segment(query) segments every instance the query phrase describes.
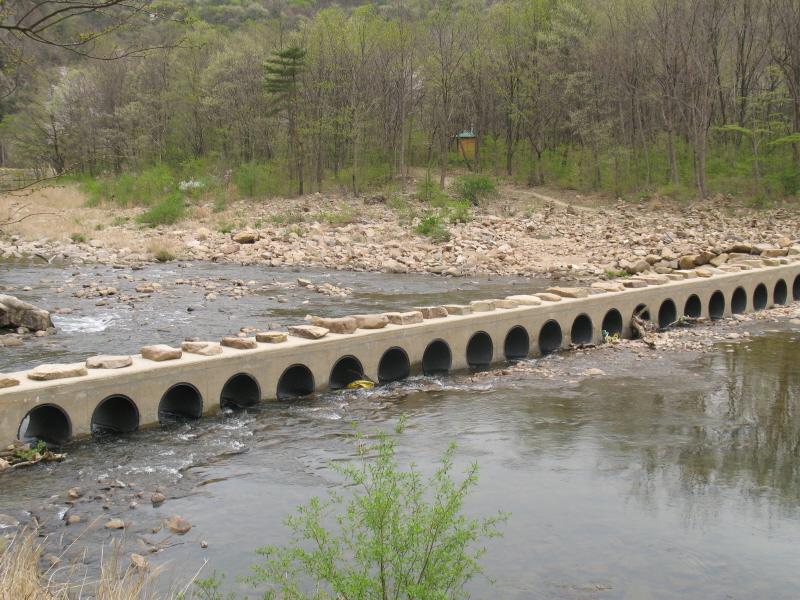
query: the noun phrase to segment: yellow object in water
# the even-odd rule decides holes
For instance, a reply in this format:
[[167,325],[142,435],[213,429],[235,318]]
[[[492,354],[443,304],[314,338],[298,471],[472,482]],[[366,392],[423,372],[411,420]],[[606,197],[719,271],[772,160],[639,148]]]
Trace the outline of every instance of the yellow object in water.
[[356,388],[373,388],[375,384],[371,381],[365,380],[357,380],[348,384],[346,387],[351,389]]

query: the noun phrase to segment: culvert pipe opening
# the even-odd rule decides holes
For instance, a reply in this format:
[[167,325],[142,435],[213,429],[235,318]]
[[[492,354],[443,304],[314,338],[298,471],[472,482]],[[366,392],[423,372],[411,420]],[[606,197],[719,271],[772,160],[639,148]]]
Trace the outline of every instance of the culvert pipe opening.
[[742,286],[736,288],[732,296],[731,303],[731,310],[732,314],[741,314],[747,311],[747,293]]
[[475,368],[485,366],[491,364],[493,356],[493,343],[489,334],[483,331],[480,331],[473,334],[468,342],[466,354],[467,363],[470,368]]
[[506,335],[504,346],[504,355],[507,360],[520,360],[527,357],[530,349],[530,343],[529,336],[526,329],[521,326],[513,326]]
[[762,282],[755,289],[753,295],[753,306],[754,310],[762,310],[766,308],[768,303],[769,296],[767,288]]
[[702,314],[702,303],[699,297],[693,294],[687,300],[685,305],[684,310],[683,316],[691,318],[700,318]]
[[709,318],[713,320],[719,320],[724,316],[725,306],[725,299],[724,295],[721,291],[717,290],[712,295],[709,301]]
[[42,404],[31,409],[22,420],[17,437],[22,441],[34,444],[41,441],[50,446],[63,446],[70,440],[72,433],[72,427],[70,418],[64,409],[54,404]]
[[773,292],[773,303],[776,305],[784,305],[787,303],[788,295],[788,289],[785,280],[781,279],[775,284]]
[[593,323],[590,317],[586,314],[579,314],[573,322],[571,330],[571,340],[572,344],[590,344],[593,340]]
[[646,304],[638,304],[634,310],[633,315],[638,315],[642,320],[647,321],[651,321],[651,314],[649,308]]
[[220,405],[223,407],[233,407],[244,408],[256,405],[261,402],[261,391],[260,386],[256,378],[250,374],[246,373],[238,373],[229,378],[223,387],[220,399]]
[[203,407],[203,402],[202,397],[198,389],[193,385],[189,383],[178,383],[169,388],[163,395],[158,407],[159,422],[163,424],[199,419],[202,415]]
[[554,320],[548,320],[541,328],[538,341],[539,349],[542,354],[547,354],[560,349],[563,341],[563,337],[561,328],[558,322]]
[[289,367],[284,371],[280,378],[278,383],[276,396],[278,400],[286,400],[295,398],[299,398],[310,395],[315,392],[315,387],[313,374],[307,366],[301,364],[297,364]]
[[800,301],[800,274],[795,279],[793,283],[793,287],[792,296],[794,301]]
[[444,340],[438,339],[428,344],[423,355],[422,364],[422,370],[425,375],[445,374],[449,372],[452,364],[452,354],[449,345]]
[[602,329],[604,335],[613,336],[615,335],[622,336],[624,326],[623,319],[620,312],[616,309],[610,309],[604,317],[602,324]]
[[128,433],[138,430],[140,418],[138,409],[133,401],[127,396],[119,394],[107,397],[99,403],[93,412],[91,420],[91,434],[95,436]]
[[338,359],[332,368],[329,380],[329,388],[332,390],[337,390],[345,388],[352,382],[365,379],[363,367],[360,361],[355,357],[351,355],[347,355]]
[[659,328],[665,328],[675,323],[678,320],[677,307],[672,299],[666,299],[661,304],[658,315],[658,324]]
[[378,370],[378,375],[379,383],[388,383],[405,379],[410,375],[410,361],[406,351],[399,347],[391,347],[383,355],[379,363]]

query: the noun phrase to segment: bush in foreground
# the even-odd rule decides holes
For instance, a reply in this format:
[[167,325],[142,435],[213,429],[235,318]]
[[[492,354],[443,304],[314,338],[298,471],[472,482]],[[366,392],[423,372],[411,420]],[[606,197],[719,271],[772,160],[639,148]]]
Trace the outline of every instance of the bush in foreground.
[[[391,598],[425,600],[452,600],[468,597],[464,584],[484,572],[476,560],[486,551],[480,545],[482,540],[502,535],[498,528],[509,516],[501,512],[493,517],[471,520],[461,514],[465,498],[477,483],[478,469],[476,462],[470,465],[462,481],[453,481],[452,471],[456,445],[451,443],[432,475],[426,481],[413,463],[408,470],[402,470],[395,456],[397,438],[406,424],[402,417],[394,435],[376,431],[377,442],[370,444],[361,432],[351,436],[358,448],[358,460],[352,463],[330,463],[331,468],[346,479],[347,495],[329,491],[327,499],[314,498],[284,522],[293,532],[292,544],[282,548],[267,546],[256,552],[266,558],[265,564],[254,566],[256,574],[249,579],[256,587],[266,582],[271,586],[262,597],[299,600]],[[314,584],[310,592],[303,591],[309,580]]]

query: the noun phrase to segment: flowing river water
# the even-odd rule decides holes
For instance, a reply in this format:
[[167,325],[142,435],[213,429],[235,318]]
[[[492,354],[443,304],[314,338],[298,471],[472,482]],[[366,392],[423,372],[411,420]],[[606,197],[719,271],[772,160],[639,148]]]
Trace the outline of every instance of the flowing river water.
[[[346,436],[354,422],[363,430],[390,429],[403,412],[410,425],[399,441],[398,458],[428,473],[451,440],[457,441],[456,473],[475,460],[481,465],[478,485],[465,506],[468,517],[510,511],[504,537],[488,541],[482,563],[495,585],[481,578],[468,584],[475,597],[518,599],[584,598],[655,599],[700,598],[769,599],[796,598],[800,584],[800,451],[798,326],[785,322],[748,324],[749,337],[716,346],[709,352],[665,352],[604,347],[584,352],[570,352],[526,361],[533,371],[481,376],[465,371],[438,378],[418,377],[374,390],[344,391],[221,413],[194,422],[70,444],[66,461],[0,475],[0,512],[24,522],[35,516],[63,547],[78,538],[86,524],[98,516],[102,519],[63,552],[62,563],[76,561],[96,569],[102,543],[123,536],[129,552],[158,548],[148,559],[152,565],[167,565],[166,580],[190,577],[207,560],[203,573],[227,572],[224,587],[243,596],[254,592],[235,579],[257,563],[256,548],[289,540],[281,519],[312,497],[340,487],[341,481],[329,467],[329,461],[352,459],[355,449]],[[302,289],[288,290],[284,305],[268,300],[267,294],[202,303],[180,290],[138,304],[98,307],[87,301],[80,311],[54,318],[63,333],[0,351],[0,373],[27,368],[43,362],[73,362],[97,353],[136,352],[141,345],[158,342],[176,344],[189,334],[215,340],[245,325],[298,322],[306,312],[329,316],[504,296],[547,284],[522,280],[463,280],[334,272],[303,272],[302,277],[354,287],[351,298],[330,298]],[[48,307],[81,305],[77,300],[60,300],[41,279],[116,278],[112,269],[62,270],[29,266],[3,272],[3,284],[33,289],[12,294]],[[167,501],[156,507],[143,500],[133,509],[121,490],[103,490],[103,497],[70,507],[64,503],[66,490],[81,486],[91,496],[103,487],[98,480],[134,484],[124,492],[164,488]],[[195,275],[262,280],[267,275],[229,266],[210,265],[183,270],[154,267],[133,274],[155,281]],[[177,513],[192,522],[193,530],[184,536],[172,536],[157,523]],[[130,524],[125,533],[104,531],[102,523],[113,515]],[[65,510],[87,518],[81,526],[63,526]],[[299,274],[269,271],[269,280],[290,281]],[[580,375],[591,366],[603,369],[608,375],[588,378]]]

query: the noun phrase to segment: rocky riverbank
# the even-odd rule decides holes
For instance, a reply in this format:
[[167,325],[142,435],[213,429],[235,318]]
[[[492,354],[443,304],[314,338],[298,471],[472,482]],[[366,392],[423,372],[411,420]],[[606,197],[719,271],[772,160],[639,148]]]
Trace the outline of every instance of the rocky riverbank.
[[[192,207],[189,218],[171,227],[146,228],[134,222],[141,209],[86,208],[79,204],[56,215],[32,202],[27,211],[44,213],[5,230],[6,236],[0,239],[0,259],[7,260],[29,257],[38,260],[58,260],[77,265],[98,263],[123,267],[158,261],[209,261],[270,266],[403,273],[424,272],[455,276],[488,274],[586,280],[618,273],[632,274],[651,271],[661,274],[708,264],[717,267],[726,263],[732,253],[774,258],[800,252],[800,248],[791,248],[800,239],[800,211],[785,208],[766,211],[734,210],[723,197],[696,204],[687,209],[621,202],[601,207],[584,207],[523,189],[505,187],[497,199],[473,210],[473,220],[448,224],[449,239],[438,241],[414,231],[426,206],[407,195],[389,204],[384,198],[333,198],[318,194],[295,199],[278,199],[258,202],[240,201],[219,214],[202,204]],[[69,234],[63,219],[78,223],[85,233]]]

